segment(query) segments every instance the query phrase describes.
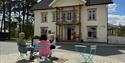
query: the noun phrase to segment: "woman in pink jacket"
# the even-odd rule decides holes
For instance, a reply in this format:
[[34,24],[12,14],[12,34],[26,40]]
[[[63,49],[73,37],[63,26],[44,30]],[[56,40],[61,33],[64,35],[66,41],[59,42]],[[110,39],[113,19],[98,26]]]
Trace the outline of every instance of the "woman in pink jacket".
[[39,50],[39,54],[42,58],[42,56],[47,56],[48,57],[51,53],[50,47],[50,43],[47,39],[47,37],[44,33],[43,35],[41,35],[39,44],[42,46]]

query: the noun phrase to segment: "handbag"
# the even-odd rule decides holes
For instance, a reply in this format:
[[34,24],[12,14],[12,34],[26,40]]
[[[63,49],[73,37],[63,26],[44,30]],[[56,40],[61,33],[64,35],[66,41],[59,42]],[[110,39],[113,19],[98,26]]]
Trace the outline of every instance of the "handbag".
[[55,45],[51,45],[50,48],[51,49],[55,49],[57,47]]

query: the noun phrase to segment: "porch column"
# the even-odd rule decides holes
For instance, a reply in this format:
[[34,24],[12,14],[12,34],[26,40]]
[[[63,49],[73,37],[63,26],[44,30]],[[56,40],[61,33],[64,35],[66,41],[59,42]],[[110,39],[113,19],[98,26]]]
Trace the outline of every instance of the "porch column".
[[61,38],[62,42],[64,39],[63,38],[64,34],[63,36],[64,33],[63,28],[63,6],[61,9],[61,22],[62,20],[61,24],[62,30],[61,36],[62,40]]
[[81,39],[82,32],[81,29],[81,5],[79,5],[79,42]]

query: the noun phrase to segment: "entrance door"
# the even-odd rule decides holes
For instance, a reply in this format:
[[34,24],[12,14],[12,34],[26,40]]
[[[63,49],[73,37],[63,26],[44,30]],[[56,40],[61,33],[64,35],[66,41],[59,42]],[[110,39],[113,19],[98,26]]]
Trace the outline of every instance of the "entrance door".
[[67,40],[71,40],[71,36],[72,34],[71,30],[73,29],[69,28],[67,30]]

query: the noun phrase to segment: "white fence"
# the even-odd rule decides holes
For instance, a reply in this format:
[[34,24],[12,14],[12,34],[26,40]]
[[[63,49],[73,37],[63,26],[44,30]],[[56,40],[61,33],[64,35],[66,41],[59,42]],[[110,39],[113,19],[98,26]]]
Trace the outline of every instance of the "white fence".
[[108,39],[109,39],[109,43],[118,44],[125,44],[125,37],[113,36],[109,36]]

